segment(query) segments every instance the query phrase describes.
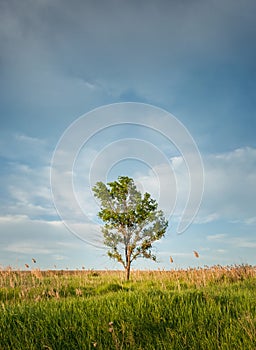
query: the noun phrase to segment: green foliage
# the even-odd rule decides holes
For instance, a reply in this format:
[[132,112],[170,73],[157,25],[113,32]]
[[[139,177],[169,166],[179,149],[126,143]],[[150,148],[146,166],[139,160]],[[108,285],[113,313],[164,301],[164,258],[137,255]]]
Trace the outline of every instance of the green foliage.
[[105,224],[102,230],[104,237],[104,243],[109,249],[108,253],[109,257],[114,259],[121,263],[127,271],[129,276],[130,266],[133,261],[140,257],[150,259],[156,262],[156,257],[152,251],[152,243],[162,238],[166,231],[168,224],[162,211],[157,209],[158,205],[156,201],[152,199],[149,193],[141,194],[136,188],[133,179],[125,176],[120,176],[117,181],[111,182],[106,185],[99,181],[93,188],[94,194],[101,202],[101,208],[98,215]]

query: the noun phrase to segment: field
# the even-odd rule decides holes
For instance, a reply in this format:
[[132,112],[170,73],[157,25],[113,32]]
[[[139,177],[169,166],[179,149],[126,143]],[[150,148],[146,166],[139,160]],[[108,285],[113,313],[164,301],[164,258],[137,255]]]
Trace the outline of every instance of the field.
[[218,266],[183,270],[159,271],[132,271],[131,281],[126,282],[122,271],[41,271],[36,269],[29,271],[13,271],[11,268],[0,270],[0,350],[43,349],[53,350],[92,349],[116,350],[121,349],[139,349],[143,350],[158,349],[201,349],[205,350],[218,349],[256,349],[256,267],[246,265],[222,267]]

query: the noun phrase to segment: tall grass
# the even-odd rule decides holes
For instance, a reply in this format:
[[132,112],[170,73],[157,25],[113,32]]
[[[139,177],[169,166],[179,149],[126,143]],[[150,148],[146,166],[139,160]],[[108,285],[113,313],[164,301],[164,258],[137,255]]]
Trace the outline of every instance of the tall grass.
[[256,349],[256,267],[244,265],[223,267],[217,266],[209,268],[165,271],[132,271],[132,281],[126,282],[122,271],[23,271],[1,270],[0,275],[0,350],[31,349],[115,349],[208,349]]

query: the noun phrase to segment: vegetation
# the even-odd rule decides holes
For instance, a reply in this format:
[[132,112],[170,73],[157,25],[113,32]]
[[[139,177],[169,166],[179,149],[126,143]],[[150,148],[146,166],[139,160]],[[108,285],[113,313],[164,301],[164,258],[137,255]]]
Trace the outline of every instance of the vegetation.
[[157,210],[158,206],[156,201],[152,199],[149,193],[141,194],[136,188],[133,179],[125,176],[120,176],[117,181],[111,182],[106,185],[102,182],[98,182],[93,189],[95,196],[101,200],[101,208],[99,216],[105,224],[102,230],[104,237],[104,244],[109,248],[108,255],[122,264],[126,271],[126,279],[129,281],[131,264],[135,260],[140,257],[150,259],[156,262],[156,257],[152,252],[152,243],[162,238],[168,226],[168,221],[165,219],[162,210]]
[[24,271],[14,271],[9,268],[0,271],[0,349],[8,350],[37,349],[69,349],[100,349],[104,350],[131,349],[176,349],[233,349],[256,349],[256,268],[248,265],[227,267],[215,266],[210,268],[163,271],[133,271],[132,280],[127,282],[124,271],[43,271],[38,270]]

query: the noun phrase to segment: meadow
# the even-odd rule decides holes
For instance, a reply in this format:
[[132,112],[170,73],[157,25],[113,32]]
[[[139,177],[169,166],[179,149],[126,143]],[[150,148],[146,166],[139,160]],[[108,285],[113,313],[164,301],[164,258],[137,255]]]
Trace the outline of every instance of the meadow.
[[245,265],[239,266],[217,266],[201,268],[191,268],[186,270],[154,271],[132,271],[131,280],[127,282],[123,271],[95,271],[91,270],[63,271],[54,270],[46,271],[35,269],[24,271],[15,271],[10,268],[0,270],[0,350],[45,349],[51,350],[94,349],[111,350],[126,349],[151,350],[172,349],[200,349],[204,350],[219,349],[256,349],[256,267]]

